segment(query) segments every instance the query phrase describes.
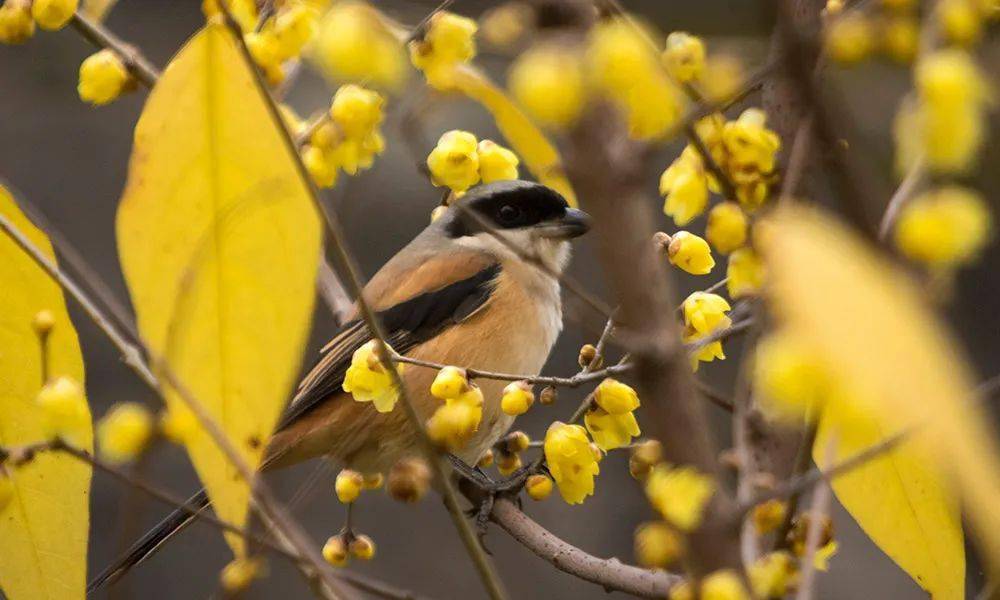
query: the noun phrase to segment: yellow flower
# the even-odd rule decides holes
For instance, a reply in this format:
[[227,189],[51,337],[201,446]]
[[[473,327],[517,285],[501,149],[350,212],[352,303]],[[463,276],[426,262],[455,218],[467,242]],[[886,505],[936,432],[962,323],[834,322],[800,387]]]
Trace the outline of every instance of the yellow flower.
[[33,0],[31,8],[33,18],[40,28],[51,31],[60,29],[68,23],[77,9],[78,5],[78,0]]
[[398,461],[389,471],[386,487],[390,496],[399,501],[410,503],[419,501],[425,494],[430,484],[431,472],[425,461],[417,458],[405,458]]
[[661,443],[656,440],[649,440],[635,446],[630,453],[629,466],[630,475],[637,480],[644,480],[655,466],[661,462],[663,452]]
[[513,180],[518,179],[518,169],[519,159],[512,151],[490,140],[481,140],[476,148],[479,160],[479,171],[482,182],[487,183],[504,180]]
[[153,420],[148,410],[140,404],[132,402],[116,404],[105,417],[98,423],[97,430],[101,455],[107,461],[113,463],[124,463],[135,459],[146,447],[153,432]]
[[326,188],[333,187],[337,180],[337,166],[332,156],[315,145],[309,144],[302,149],[302,160],[307,170],[315,185],[321,188]]
[[884,25],[881,37],[883,52],[896,62],[907,64],[911,62],[916,55],[919,43],[919,27],[915,18],[907,16],[891,17]]
[[947,39],[953,43],[966,46],[976,43],[982,35],[982,16],[977,6],[970,0],[943,0],[935,5],[936,18]]
[[2,514],[3,510],[10,502],[13,496],[14,490],[13,483],[7,471],[3,470],[0,470],[0,514]]
[[534,9],[527,4],[517,1],[512,1],[497,5],[487,10],[479,19],[482,36],[492,47],[503,50],[512,50],[517,42],[527,33],[529,27],[534,25]]
[[707,100],[720,103],[730,100],[739,92],[744,80],[743,65],[738,57],[727,54],[718,54],[709,57],[706,63],[704,73],[701,79],[701,90]]
[[329,538],[322,548],[322,557],[331,565],[337,567],[343,567],[348,563],[350,556],[347,544],[342,535],[336,535]]
[[703,238],[685,231],[679,231],[672,236],[668,249],[668,259],[672,264],[693,275],[704,275],[710,273],[715,264],[708,244]]
[[129,81],[129,72],[119,57],[112,50],[106,49],[98,52],[85,59],[79,68],[79,77],[78,92],[81,99],[94,105],[103,105],[115,100],[122,92]]
[[708,183],[702,162],[695,149],[688,147],[681,154],[661,175],[659,186],[660,193],[665,199],[663,211],[666,215],[672,217],[676,225],[684,226],[702,213],[707,205],[709,194]]
[[[384,368],[375,352],[377,342],[373,340],[365,344],[353,353],[351,364],[346,373],[342,386],[345,391],[351,393],[355,401],[362,402],[372,402],[376,410],[381,413],[386,413],[392,411],[399,396],[399,391],[394,382],[392,375]],[[402,373],[404,366],[400,364],[393,365],[398,373]]]
[[700,333],[712,333],[719,329],[723,329],[731,326],[731,320],[725,314],[732,309],[728,302],[717,294],[702,292],[694,292],[687,297],[683,304],[683,311],[687,328]]
[[747,591],[740,576],[734,571],[729,568],[711,573],[702,580],[700,598],[702,600],[750,600],[750,596]]
[[466,62],[475,56],[476,50],[474,36],[477,30],[477,25],[475,21],[447,11],[439,11],[433,15],[427,26],[427,31],[423,39],[410,42],[410,56],[412,64],[424,72],[429,84],[440,89],[447,87],[451,70],[458,64]]
[[69,377],[61,376],[45,384],[40,391],[36,401],[43,414],[44,427],[46,436],[54,438],[58,437],[75,446],[82,446],[90,432],[91,424],[89,411],[82,386],[75,380]]
[[482,419],[483,394],[479,387],[470,384],[469,390],[455,397],[447,399],[443,405],[439,407],[427,422],[427,434],[436,443],[453,451],[463,448],[477,430]]
[[895,242],[902,253],[911,259],[933,267],[945,267],[966,264],[975,258],[990,238],[991,222],[988,206],[979,194],[972,190],[955,186],[948,186],[927,192],[914,199],[901,211],[895,230]]
[[732,202],[723,202],[715,206],[709,211],[706,229],[706,236],[708,240],[716,250],[723,254],[728,254],[744,246],[747,240],[748,222],[747,216],[739,204]]
[[754,174],[767,174],[772,172],[775,167],[777,153],[781,147],[780,138],[775,132],[766,128],[766,115],[762,109],[750,108],[744,111],[737,120],[726,122],[722,135],[724,144],[734,165],[730,166],[730,173],[736,183],[740,183],[741,172],[749,170]]
[[225,566],[220,575],[220,582],[223,589],[227,592],[231,594],[239,592],[249,587],[253,581],[263,576],[265,572],[265,564],[261,559],[255,558],[236,558]]
[[667,521],[683,531],[693,531],[701,522],[704,511],[715,491],[715,484],[712,478],[689,466],[671,467],[661,465],[654,468],[647,479],[645,488],[647,496],[653,505]]
[[362,140],[376,131],[383,118],[383,110],[384,98],[377,92],[352,84],[347,84],[339,88],[334,96],[329,113],[332,120],[347,138],[355,140]]
[[539,501],[546,499],[551,493],[554,485],[552,479],[544,475],[537,474],[529,477],[526,482],[525,487],[529,496],[534,500]]
[[384,151],[384,139],[380,132],[376,131],[361,140],[349,138],[342,141],[334,147],[331,154],[334,164],[340,167],[346,174],[355,175],[359,169],[368,169],[373,163],[374,156]]
[[678,533],[663,522],[650,522],[639,525],[634,536],[634,552],[639,565],[649,568],[663,568],[668,566],[684,553],[684,541]]
[[497,468],[501,475],[508,476],[510,475],[523,466],[522,461],[519,454],[501,452],[497,457],[496,462]]
[[370,560],[374,557],[376,550],[374,542],[369,536],[362,534],[354,536],[347,547],[352,555],[361,560]]
[[564,500],[570,504],[579,504],[594,493],[594,478],[599,472],[598,460],[591,448],[585,429],[578,425],[568,425],[557,421],[552,423],[546,433],[544,444],[544,454],[550,471]]
[[679,31],[669,34],[666,40],[666,47],[662,55],[663,61],[668,71],[677,81],[686,82],[698,79],[704,72],[706,52],[704,42],[698,37],[684,32]]
[[432,383],[430,390],[432,395],[443,400],[455,398],[469,390],[469,382],[465,370],[461,368],[452,366],[446,366],[439,371]]
[[184,444],[200,431],[198,420],[192,411],[181,403],[174,403],[172,406],[160,413],[159,422],[160,431],[166,439],[177,444]]
[[312,54],[318,61],[325,74],[336,80],[363,81],[381,89],[397,89],[407,76],[407,60],[404,50],[382,21],[375,10],[365,2],[351,1],[333,3],[319,24],[312,49]]
[[479,181],[479,161],[476,136],[466,131],[452,130],[442,135],[437,144],[427,158],[427,163],[434,185],[448,187],[457,192],[463,192]]
[[281,64],[284,59],[281,52],[280,45],[273,29],[264,29],[260,31],[252,31],[244,35],[244,41],[255,63],[265,71],[265,76],[270,79],[269,71],[281,70]]
[[504,388],[501,400],[501,408],[504,413],[511,416],[517,416],[523,414],[529,410],[535,400],[531,385],[523,381],[517,381],[511,383]]
[[584,419],[586,427],[596,444],[601,450],[606,451],[627,446],[631,443],[633,438],[641,434],[635,415],[631,411],[620,414],[610,414],[599,406],[595,406],[586,412]]
[[736,299],[757,294],[760,290],[764,283],[766,272],[765,266],[759,255],[752,248],[744,247],[735,251],[730,255],[727,267],[727,289],[730,297]]
[[777,499],[772,499],[757,505],[753,508],[751,515],[751,520],[758,535],[765,535],[777,529],[784,520],[787,513],[788,508],[786,503]]
[[784,598],[796,582],[797,576],[797,566],[792,556],[786,552],[772,552],[756,560],[748,570],[748,575],[755,597],[764,599],[777,598]]
[[838,541],[832,540],[827,543],[816,550],[814,554],[814,565],[817,570],[825,572],[829,567],[828,563],[837,552],[839,548]]
[[0,8],[0,43],[7,44],[22,44],[33,36],[35,29],[35,23],[31,16],[30,2],[22,0],[7,0]]
[[619,415],[629,413],[641,405],[636,391],[631,387],[612,378],[605,378],[598,386],[595,391],[594,398],[597,405],[610,414]]
[[364,485],[364,479],[361,473],[350,469],[343,469],[338,474],[335,481],[335,491],[338,498],[341,503],[348,504],[352,503],[359,497]]
[[799,423],[807,415],[817,416],[818,407],[828,396],[830,388],[829,377],[819,358],[798,338],[788,332],[780,331],[763,338],[757,346],[754,367],[755,385],[761,396],[763,410],[769,417]]
[[558,44],[536,45],[520,54],[511,67],[508,76],[508,85],[515,99],[542,125],[558,128],[568,127],[579,117],[586,100],[585,78],[582,61],[577,52]]
[[683,108],[683,98],[677,88],[662,73],[656,72],[651,75],[645,83],[631,86],[621,97],[622,107],[625,111],[630,137],[641,140],[653,140],[658,139],[671,132],[680,119]]
[[655,73],[659,68],[657,57],[634,25],[622,17],[599,22],[591,31],[586,52],[589,65],[589,74],[593,76],[597,85],[604,91],[613,95],[627,89],[648,81],[651,73]]
[[298,56],[307,43],[311,40],[317,29],[318,12],[315,8],[303,2],[293,3],[287,3],[280,9],[273,22],[274,33],[278,44],[279,53],[286,60]]
[[[226,0],[226,5],[229,9],[234,19],[244,33],[253,30],[257,23],[258,19],[258,14],[256,0]],[[219,0],[202,0],[201,9],[208,20],[214,20],[219,23],[222,17],[221,10],[218,3]]]
[[825,40],[825,50],[833,60],[842,64],[853,64],[865,59],[873,49],[875,42],[875,34],[873,26],[868,18],[859,12],[854,12],[835,17],[828,27]]

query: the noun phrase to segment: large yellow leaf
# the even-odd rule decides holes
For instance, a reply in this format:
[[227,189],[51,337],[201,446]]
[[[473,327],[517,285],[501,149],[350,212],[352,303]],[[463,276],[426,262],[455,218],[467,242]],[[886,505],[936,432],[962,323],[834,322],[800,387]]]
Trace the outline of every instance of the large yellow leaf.
[[[909,279],[882,260],[838,222],[810,209],[792,208],[778,214],[759,238],[770,268],[772,301],[780,320],[811,344],[840,381],[848,382],[853,393],[867,403],[852,409],[876,419],[866,424],[861,417],[847,428],[839,455],[867,446],[898,430],[913,427],[919,432],[908,446],[833,487],[875,542],[923,585],[942,598],[961,597],[957,516],[948,508],[948,491],[954,491],[966,507],[987,563],[996,572],[1000,566],[1000,511],[996,511],[1000,490],[1000,464],[995,437],[973,393],[972,376],[953,339],[924,304],[919,291]],[[956,490],[944,490],[936,469],[958,484]],[[836,415],[823,423],[825,429],[838,425]],[[894,531],[892,526],[909,527],[909,531]]]
[[[91,466],[65,454],[41,453],[26,465],[9,471],[15,487],[12,501],[0,511],[0,589],[12,600],[61,600],[85,597]],[[61,289],[8,235],[0,231],[0,446],[11,447],[43,441],[45,437],[42,418],[34,402],[42,382],[39,342],[31,326],[32,317],[41,310],[49,310],[55,316],[55,325],[49,337],[49,369],[51,375],[72,377],[83,384],[84,370],[77,335],[69,318]],[[53,256],[48,240],[19,210],[10,194],[0,185],[0,213],[48,255]],[[85,450],[93,450],[89,431],[85,440]]]
[[[309,327],[321,242],[319,219],[279,134],[228,29],[211,23],[187,43],[169,65],[150,96],[137,125],[127,185],[118,213],[117,230],[122,265],[137,313],[140,330],[149,347],[163,358],[217,421],[251,467],[256,465],[294,383]],[[187,441],[188,450],[219,516],[235,524],[245,523],[250,488],[204,432]],[[176,407],[183,402],[168,390],[168,406]],[[242,552],[239,539],[229,538],[236,553]]]

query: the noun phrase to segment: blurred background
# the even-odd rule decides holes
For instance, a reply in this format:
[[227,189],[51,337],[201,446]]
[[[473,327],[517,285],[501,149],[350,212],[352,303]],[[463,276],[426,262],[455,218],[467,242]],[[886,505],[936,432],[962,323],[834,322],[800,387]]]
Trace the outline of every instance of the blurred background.
[[[146,95],[143,89],[97,110],[78,101],[76,90],[78,64],[94,50],[69,29],[57,34],[38,34],[25,46],[0,48],[0,176],[14,193],[38,205],[45,218],[87,258],[120,299],[127,297],[117,258],[113,219],[125,179],[133,129]],[[384,130],[388,147],[372,169],[352,178],[344,177],[324,198],[336,208],[355,255],[368,276],[424,227],[441,195],[421,173],[400,132],[400,106],[424,86],[415,76],[400,97],[391,98]],[[371,563],[354,562],[348,567],[436,598],[482,598],[481,585],[438,498],[430,496],[415,506],[397,504],[380,493],[368,493],[359,504],[355,523],[378,543],[378,556]],[[555,534],[595,555],[631,561],[633,528],[654,516],[638,485],[628,475],[626,453],[615,452],[603,463],[595,496],[579,507],[569,507],[555,496],[542,503],[526,500],[525,511]],[[827,86],[845,101],[853,126],[844,132],[852,157],[882,175],[883,196],[867,198],[871,214],[880,214],[891,190],[892,147],[888,124],[910,80],[907,69],[874,60],[850,71],[830,70]],[[737,52],[751,69],[764,63],[773,19],[762,3],[736,0],[629,0],[622,3],[663,33],[682,29],[705,36],[711,49]],[[204,597],[218,594],[217,577],[231,555],[214,527],[199,524],[189,529],[113,589],[111,597],[156,599]],[[976,267],[960,272],[952,303],[943,309],[982,378],[1000,372],[1000,251],[994,243]],[[833,514],[841,550],[818,585],[820,598],[921,598],[927,596],[863,535],[839,506]],[[107,25],[161,67],[203,21],[199,1],[121,0],[108,17]],[[98,473],[93,487],[90,568],[95,573],[169,510]],[[605,590],[559,572],[493,527],[485,540],[514,598],[602,598]],[[71,303],[70,308],[81,337],[87,368],[87,389],[96,419],[114,402],[136,399],[156,403],[87,318]],[[307,494],[295,492],[316,473],[316,463],[272,475],[271,480],[283,499],[296,498],[293,511],[319,544],[341,527],[344,513],[332,490],[334,467],[322,467]],[[458,127],[502,141],[484,110],[468,101],[446,97],[424,118],[421,161],[442,132]],[[545,370],[549,374],[572,375],[579,345],[594,341],[604,322],[566,297],[566,329]],[[138,467],[143,477],[185,497],[199,487],[189,462],[181,448],[159,443]],[[249,598],[307,597],[311,594],[298,573],[279,557],[270,561],[270,575],[250,588]],[[301,76],[287,101],[304,116],[328,106],[332,87],[313,73]],[[563,391],[555,405],[536,407],[515,426],[540,437],[549,421],[569,416],[585,390]],[[579,242],[570,272],[596,294],[608,298],[590,239]],[[740,342],[726,343],[730,360],[703,365],[699,374],[718,390],[732,390]],[[406,24],[414,24],[436,7],[433,1],[382,0],[374,4]],[[1000,177],[1000,158],[995,144],[987,149],[978,178],[995,210]],[[306,369],[335,330],[323,304],[317,303],[313,339],[302,363]],[[648,201],[659,205],[656,188],[659,172],[679,153],[679,143],[662,147],[647,178]],[[502,82],[509,59],[483,48],[477,60]],[[492,2],[459,0],[451,10],[477,18]],[[682,293],[700,289],[719,278],[690,278],[674,269]],[[728,415],[710,404],[722,446],[728,445]],[[977,568],[970,565],[969,598],[980,588]],[[670,232],[674,225],[661,214],[658,227]],[[818,185],[819,201],[835,206]],[[691,230],[703,230],[701,220]]]

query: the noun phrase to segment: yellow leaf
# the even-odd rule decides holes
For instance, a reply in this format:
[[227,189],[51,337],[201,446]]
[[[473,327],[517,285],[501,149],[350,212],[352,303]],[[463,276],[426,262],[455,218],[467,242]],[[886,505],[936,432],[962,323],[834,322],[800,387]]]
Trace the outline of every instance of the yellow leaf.
[[[218,422],[250,466],[256,466],[294,383],[310,323],[321,242],[319,221],[304,185],[230,33],[222,24],[209,24],[185,45],[168,66],[148,100],[136,128],[127,186],[118,212],[117,233],[122,265],[145,341],[173,370]],[[245,524],[250,489],[207,434],[187,438],[188,452],[220,518],[236,524]],[[237,555],[244,550],[238,536],[227,538]],[[168,389],[168,405],[183,402]]]
[[[86,560],[89,519],[90,466],[66,454],[42,453],[25,465],[8,471],[14,485],[14,494],[9,504],[0,510],[0,590],[13,600],[42,599],[61,600],[85,597]],[[31,326],[33,317],[41,310],[49,310],[54,317],[54,326],[49,337],[49,373],[71,377],[83,384],[84,370],[77,335],[69,318],[61,289],[7,234],[0,232],[0,327],[0,445],[8,448],[45,440],[43,419],[35,403],[42,381],[39,341]],[[10,194],[0,185],[0,213],[52,258],[53,252],[46,237],[19,210]],[[86,451],[93,450],[90,431],[84,439]]]
[[449,82],[459,91],[483,105],[493,116],[499,129],[538,181],[561,193],[572,206],[576,206],[576,196],[566,176],[558,151],[539,129],[510,98],[483,73],[471,65],[460,64],[455,67]]
[[875,423],[853,425],[860,438],[869,437],[872,443],[902,428],[915,427],[919,434],[912,441],[921,454],[910,454],[909,446],[875,466],[882,472],[891,466],[901,474],[910,507],[900,505],[902,498],[888,499],[901,488],[884,486],[872,490],[867,502],[882,505],[881,511],[920,510],[912,522],[928,528],[929,544],[900,545],[897,531],[888,536],[872,516],[859,511],[854,515],[882,548],[907,569],[943,560],[929,547],[946,543],[951,547],[949,558],[930,572],[909,573],[941,598],[961,597],[958,549],[949,536],[957,535],[954,515],[946,507],[947,490],[928,490],[920,496],[915,487],[940,481],[931,471],[919,469],[920,456],[937,461],[936,466],[958,485],[955,491],[966,508],[987,564],[996,572],[1000,570],[1000,515],[995,506],[1000,494],[1000,468],[996,440],[973,393],[972,376],[954,340],[923,303],[920,293],[908,278],[881,259],[838,222],[815,211],[799,207],[781,211],[763,231],[759,240],[768,263],[773,304],[779,319],[812,347],[837,381],[849,382],[851,393],[867,402],[854,408],[877,418],[877,423],[893,424],[881,432]]

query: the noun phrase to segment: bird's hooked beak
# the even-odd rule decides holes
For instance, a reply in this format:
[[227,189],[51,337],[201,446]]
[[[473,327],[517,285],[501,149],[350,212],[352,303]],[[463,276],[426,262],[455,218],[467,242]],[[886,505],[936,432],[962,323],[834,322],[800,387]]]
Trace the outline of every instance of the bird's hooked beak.
[[584,211],[574,208],[567,208],[562,216],[554,220],[544,222],[539,224],[540,234],[544,237],[552,238],[562,240],[567,240],[578,237],[588,232],[591,226],[591,217]]

